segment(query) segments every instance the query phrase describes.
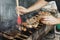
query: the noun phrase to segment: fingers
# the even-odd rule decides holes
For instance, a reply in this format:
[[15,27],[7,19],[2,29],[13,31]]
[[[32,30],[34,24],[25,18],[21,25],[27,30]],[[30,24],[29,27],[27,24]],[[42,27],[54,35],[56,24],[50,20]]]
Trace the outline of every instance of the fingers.
[[44,24],[49,25],[53,25],[55,24],[49,21],[40,21]]
[[40,21],[43,22],[41,23],[48,24],[48,21]]
[[19,9],[25,9],[25,8],[21,6],[19,6],[15,8]]
[[22,15],[24,14],[18,11],[15,12],[18,14]]
[[18,5],[17,10],[22,11],[25,9],[27,9],[21,6],[19,6]]
[[21,6],[17,6],[19,7],[16,7],[17,14],[24,15],[22,14],[26,13],[27,10],[25,10],[27,9]]
[[40,18],[43,18],[45,20],[54,20],[56,18],[52,16],[43,16]]
[[42,16],[43,20],[40,21],[44,24],[51,25],[57,24],[57,19],[55,17],[51,16]]
[[46,21],[50,20],[48,16],[42,16],[41,18],[42,20],[40,21]]

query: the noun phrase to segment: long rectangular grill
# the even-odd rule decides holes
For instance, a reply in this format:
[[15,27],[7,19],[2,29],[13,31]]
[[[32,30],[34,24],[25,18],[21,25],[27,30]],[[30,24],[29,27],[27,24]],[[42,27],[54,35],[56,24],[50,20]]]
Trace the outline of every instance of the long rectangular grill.
[[3,33],[0,33],[0,35],[1,35],[7,40],[7,39],[12,40],[10,39],[15,40],[38,40],[36,39],[40,36],[38,35],[42,35],[44,33],[43,29],[44,31],[44,27],[40,28],[38,31],[37,29],[39,28],[35,29],[37,31],[31,32],[33,31],[28,31],[20,33],[20,32],[16,30],[15,32],[9,34],[1,32]]
[[[11,31],[11,33],[1,32],[0,35],[2,35],[6,40],[40,40],[44,36],[53,28],[52,26],[46,27],[46,25],[43,24],[42,26],[41,23],[39,22],[40,19],[38,19],[38,18],[40,18],[40,15],[38,14],[38,16],[35,17],[35,18],[33,18],[35,20],[34,22],[30,20],[30,21],[28,20],[28,22],[25,23],[28,23],[27,25],[24,26],[27,26],[29,24],[29,25],[35,24],[35,22],[38,22],[39,23],[39,25],[37,25],[37,27],[34,28],[33,25],[32,28],[28,28],[26,27],[27,30],[26,31],[18,31],[18,30]],[[47,15],[47,14],[50,15],[48,12],[42,12],[42,14],[41,15],[44,15],[44,14]],[[38,20],[36,20],[36,17]],[[33,23],[30,23],[30,22],[33,22]],[[32,19],[32,18],[31,18]],[[37,24],[37,23],[36,24]]]

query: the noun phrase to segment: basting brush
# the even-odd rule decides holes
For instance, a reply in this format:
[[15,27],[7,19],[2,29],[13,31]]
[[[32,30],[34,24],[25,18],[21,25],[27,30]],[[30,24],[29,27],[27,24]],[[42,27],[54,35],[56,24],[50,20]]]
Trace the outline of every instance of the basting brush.
[[[21,13],[17,12],[17,23],[19,26],[22,22],[22,18],[21,20],[20,14]],[[19,0],[16,0],[16,4],[18,8],[19,5]]]

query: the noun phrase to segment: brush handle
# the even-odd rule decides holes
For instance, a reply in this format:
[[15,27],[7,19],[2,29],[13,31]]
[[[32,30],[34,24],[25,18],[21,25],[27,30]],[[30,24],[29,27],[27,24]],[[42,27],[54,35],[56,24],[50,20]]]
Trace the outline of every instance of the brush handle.
[[19,4],[19,0],[16,0],[16,5],[18,8]]
[[[16,0],[16,5],[18,8],[19,4],[19,0]],[[20,13],[17,12],[18,17]]]

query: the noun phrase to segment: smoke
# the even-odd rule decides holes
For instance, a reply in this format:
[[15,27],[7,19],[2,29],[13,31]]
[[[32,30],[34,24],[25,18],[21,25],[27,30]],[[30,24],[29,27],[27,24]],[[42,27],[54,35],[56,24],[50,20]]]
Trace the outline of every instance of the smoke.
[[[17,18],[16,11],[16,0],[0,0],[0,31],[4,31],[2,32],[13,30],[11,29],[16,29],[16,22]],[[30,0],[25,1],[27,0],[21,0],[20,3],[20,5],[26,7],[26,8],[33,4],[36,0],[33,1],[33,0],[32,1]],[[26,15],[21,17],[23,18],[21,19],[25,20],[26,18],[25,19]],[[30,16],[28,17],[31,17],[32,14],[31,12],[31,15],[29,13]],[[29,15],[27,15],[27,16],[28,16]]]
[[7,31],[13,28],[14,25],[16,25],[16,16],[17,18],[16,11],[16,4],[15,0],[0,0],[0,20],[1,18],[0,23],[0,31]]

